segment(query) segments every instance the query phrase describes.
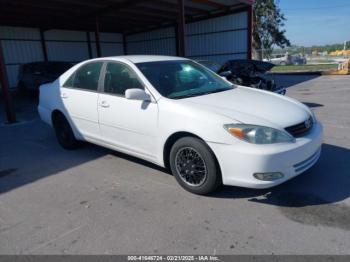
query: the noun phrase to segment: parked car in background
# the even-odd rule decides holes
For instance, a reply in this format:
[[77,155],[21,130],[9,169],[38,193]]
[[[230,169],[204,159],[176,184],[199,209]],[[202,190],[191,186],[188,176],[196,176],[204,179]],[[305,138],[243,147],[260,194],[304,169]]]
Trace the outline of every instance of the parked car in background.
[[291,55],[287,53],[285,54],[272,54],[270,58],[267,58],[263,60],[265,62],[269,62],[275,65],[303,65],[307,64],[307,60],[305,56],[301,54],[295,54]]
[[51,82],[55,80],[66,71],[75,64],[68,62],[53,62],[35,62],[21,65],[19,69],[18,80],[18,86],[19,90],[23,92],[32,91],[38,91],[39,86],[43,84]]
[[40,100],[38,108],[41,119],[53,127],[59,143],[66,149],[73,149],[79,140],[86,141],[126,153],[169,168],[180,185],[188,191],[199,194],[205,194],[215,191],[221,184],[254,188],[268,188],[282,183],[304,172],[316,163],[320,156],[322,140],[322,127],[308,107],[293,99],[272,93],[233,84],[211,71],[195,62],[185,58],[161,56],[121,56],[95,59],[83,62],[73,67],[52,83],[40,86]]
[[307,64],[307,60],[306,57],[300,54],[295,54],[297,55],[291,55],[290,59],[291,63],[291,64],[296,65],[303,65]]
[[286,94],[286,89],[282,87],[277,86],[272,74],[267,74],[275,65],[270,63],[254,60],[250,60],[240,59],[238,60],[232,60],[228,61],[218,68],[217,66],[218,64],[214,62],[198,60],[197,62],[207,67],[213,71],[224,77],[231,82],[235,84],[241,85],[273,92],[284,95]]
[[288,54],[272,54],[270,58],[264,59],[262,60],[265,62],[269,62],[275,65],[287,65],[291,64],[288,58]]
[[218,73],[220,71],[221,67],[222,66],[218,63],[213,61],[207,60],[196,60],[196,62],[202,65],[203,65],[208,68],[214,72]]

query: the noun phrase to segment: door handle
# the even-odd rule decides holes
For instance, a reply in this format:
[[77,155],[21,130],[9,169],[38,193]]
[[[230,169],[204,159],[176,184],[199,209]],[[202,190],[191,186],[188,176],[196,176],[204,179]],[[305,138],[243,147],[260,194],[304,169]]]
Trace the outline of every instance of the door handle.
[[109,108],[110,106],[107,101],[102,101],[100,104],[101,107],[105,108]]
[[62,93],[61,96],[61,98],[66,99],[68,98],[68,95],[66,93]]

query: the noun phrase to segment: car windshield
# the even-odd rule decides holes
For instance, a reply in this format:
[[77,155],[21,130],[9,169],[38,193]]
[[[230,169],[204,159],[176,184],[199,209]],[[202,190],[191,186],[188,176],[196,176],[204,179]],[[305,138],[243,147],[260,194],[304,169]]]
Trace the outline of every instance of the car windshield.
[[233,89],[233,85],[226,81],[219,76],[203,66],[188,60],[180,60],[178,61],[172,61],[150,62],[136,64],[139,69],[162,96],[173,99],[179,99],[226,91]]
[[219,71],[221,67],[220,64],[214,63],[216,62],[208,61],[199,61],[197,62],[204,66],[215,72],[218,72]]

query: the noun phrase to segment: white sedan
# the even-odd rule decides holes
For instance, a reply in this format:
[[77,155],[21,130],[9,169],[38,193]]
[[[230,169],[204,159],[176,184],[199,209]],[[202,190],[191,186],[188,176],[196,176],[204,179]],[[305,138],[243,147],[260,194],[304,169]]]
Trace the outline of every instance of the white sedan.
[[207,194],[217,189],[220,184],[253,188],[268,188],[282,183],[304,172],[316,163],[320,156],[322,140],[322,127],[309,108],[293,99],[269,92],[240,86],[233,85],[208,69],[191,60],[177,57],[155,56],[121,56],[95,59],[83,62],[70,69],[54,82],[40,87],[40,101],[38,109],[42,120],[54,127],[59,142],[65,149],[74,149],[80,141],[86,141],[138,157],[170,169],[180,185],[190,192],[201,194]]

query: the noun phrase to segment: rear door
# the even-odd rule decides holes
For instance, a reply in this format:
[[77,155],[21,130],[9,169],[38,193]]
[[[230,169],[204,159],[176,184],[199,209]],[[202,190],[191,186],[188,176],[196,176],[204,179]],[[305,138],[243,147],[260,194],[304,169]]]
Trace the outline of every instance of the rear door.
[[64,107],[66,110],[71,123],[84,138],[91,138],[95,139],[100,137],[100,134],[98,120],[98,113],[97,106],[99,94],[99,81],[103,64],[102,60],[97,62],[92,62],[85,64],[78,68],[64,84],[61,88],[61,96]]

